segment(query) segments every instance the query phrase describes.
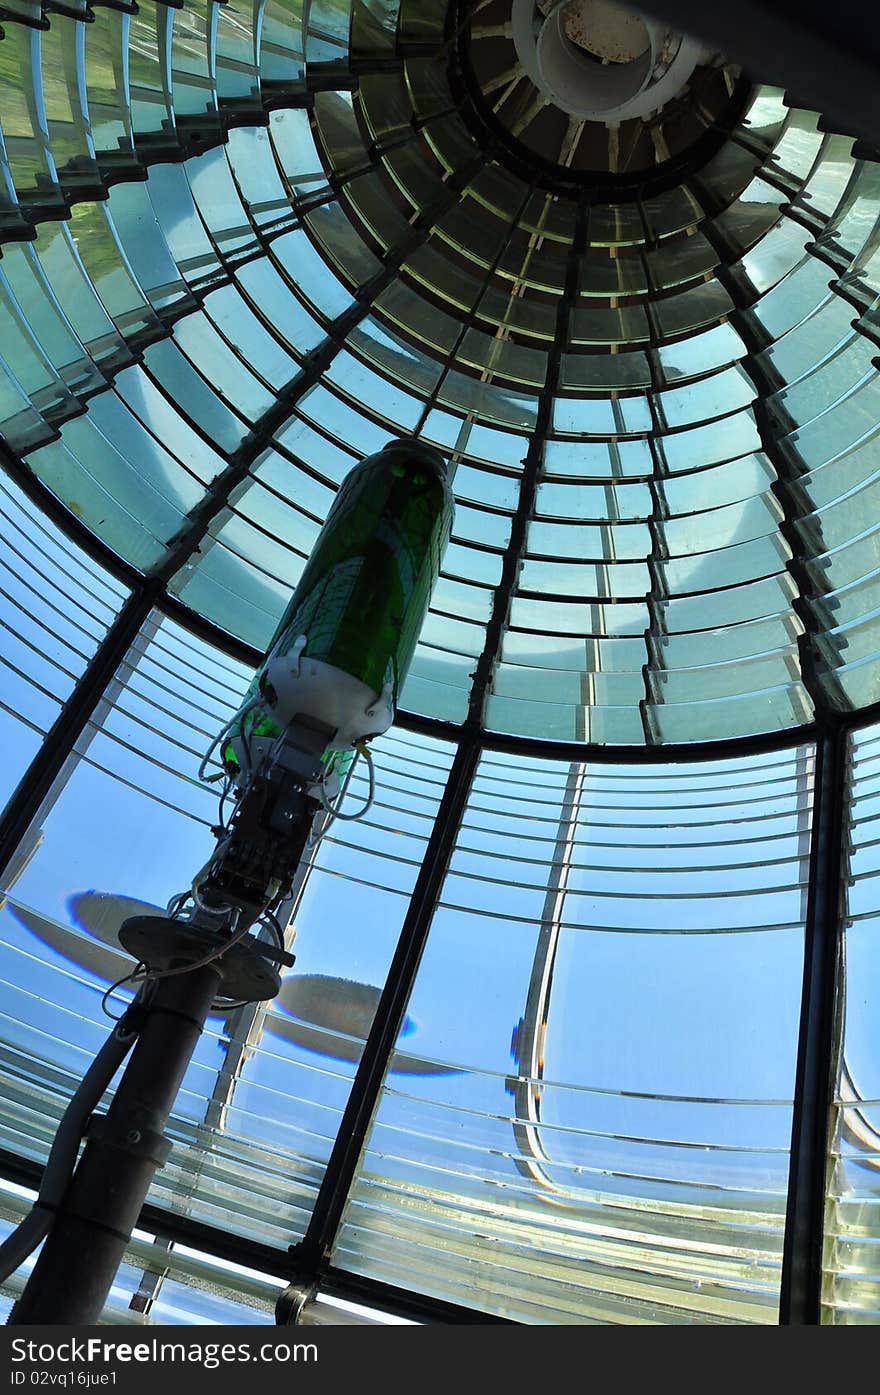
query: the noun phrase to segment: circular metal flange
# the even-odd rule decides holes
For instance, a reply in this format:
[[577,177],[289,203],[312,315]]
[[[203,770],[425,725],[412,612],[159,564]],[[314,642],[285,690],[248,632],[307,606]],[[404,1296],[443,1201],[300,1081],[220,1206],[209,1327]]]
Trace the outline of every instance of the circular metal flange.
[[511,33],[520,60],[530,79],[552,104],[575,118],[613,125],[629,119],[647,117],[679,93],[697,65],[707,58],[702,44],[672,31],[665,23],[641,15],[610,0],[562,0],[536,15],[534,0],[512,0]]
[[[587,197],[589,202],[627,203],[635,193],[643,199],[672,188],[712,159],[741,120],[753,87],[737,68],[710,50],[701,51],[691,75],[684,81],[679,61],[692,42],[675,34],[668,49],[661,48],[645,92],[651,106],[662,103],[646,120],[638,116],[621,120],[602,110],[595,119],[575,117],[558,106],[539,85],[536,42],[542,25],[555,14],[555,0],[494,0],[486,23],[475,20],[465,0],[450,0],[449,33],[453,36],[448,73],[451,93],[475,141],[523,182],[566,198]],[[648,22],[639,14],[606,4],[616,14],[615,25],[596,24],[599,0],[571,0],[560,15],[565,37],[592,76],[626,67],[643,54]],[[675,60],[666,74],[658,72],[667,59]]]
[[[161,971],[202,961],[223,942],[218,932],[189,922],[147,915],[129,918],[121,927],[118,935],[120,943],[127,952],[152,970]],[[232,945],[213,961],[222,976],[218,986],[218,993],[237,1002],[254,1002],[274,998],[280,990],[281,980],[277,971],[248,937]]]

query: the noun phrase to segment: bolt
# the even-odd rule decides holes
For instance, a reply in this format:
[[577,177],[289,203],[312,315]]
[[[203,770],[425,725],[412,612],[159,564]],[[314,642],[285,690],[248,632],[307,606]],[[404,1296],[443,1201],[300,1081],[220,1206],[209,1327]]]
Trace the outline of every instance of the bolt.
[[142,1136],[140,1130],[133,1129],[128,1131],[126,1138],[126,1142],[131,1145],[138,1144],[141,1140]]

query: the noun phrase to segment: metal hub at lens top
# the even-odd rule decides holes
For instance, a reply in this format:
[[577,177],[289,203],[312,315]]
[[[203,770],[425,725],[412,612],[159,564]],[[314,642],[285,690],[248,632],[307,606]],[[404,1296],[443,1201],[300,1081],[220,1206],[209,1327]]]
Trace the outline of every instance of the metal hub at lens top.
[[651,175],[723,126],[737,99],[739,71],[698,41],[676,32],[666,23],[605,0],[490,0],[479,6],[464,33],[463,52],[474,100],[488,126],[522,159],[536,158],[569,177],[580,175]]
[[539,0],[537,8],[531,0],[514,0],[511,17],[512,33],[518,56],[532,82],[552,103],[571,116],[610,124],[627,119],[650,116],[681,91],[704,55],[702,44],[674,32],[667,24],[643,17],[607,0]]

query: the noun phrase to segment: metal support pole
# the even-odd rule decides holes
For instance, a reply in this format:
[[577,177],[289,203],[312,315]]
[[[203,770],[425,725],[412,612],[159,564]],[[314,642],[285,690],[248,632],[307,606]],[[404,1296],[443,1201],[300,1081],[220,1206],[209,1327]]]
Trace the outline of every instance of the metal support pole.
[[156,1170],[165,1164],[170,1148],[163,1131],[222,977],[223,969],[213,964],[159,981],[155,996],[144,1008],[145,1020],[107,1115],[94,1117],[83,1153],[30,1279],[11,1315],[9,1324],[88,1324],[97,1322]]
[[842,846],[848,743],[847,733],[839,728],[827,732],[818,741],[806,927],[803,984],[788,1195],[780,1296],[780,1322],[784,1325],[816,1325],[820,1319],[826,1163],[834,1061],[834,1026],[841,925],[840,917]]
[[[422,956],[442,884],[446,874],[480,754],[478,741],[463,739],[455,756],[387,978],[350,1092],[305,1236],[291,1249],[297,1284],[318,1277],[330,1261],[333,1245],[381,1091],[387,1065],[396,1040]],[[291,1309],[286,1292],[280,1296],[276,1319],[281,1325],[290,1321]],[[291,1299],[295,1311],[295,1292]]]

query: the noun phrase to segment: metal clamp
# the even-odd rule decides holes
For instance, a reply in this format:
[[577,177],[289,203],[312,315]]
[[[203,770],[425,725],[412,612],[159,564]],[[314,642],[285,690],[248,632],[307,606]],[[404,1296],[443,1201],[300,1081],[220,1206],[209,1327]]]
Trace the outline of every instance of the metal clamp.
[[91,1115],[85,1134],[86,1139],[123,1151],[129,1154],[149,1161],[159,1168],[165,1166],[172,1149],[172,1143],[160,1132],[140,1122],[135,1114],[123,1125],[110,1121],[108,1115]]
[[294,1279],[278,1297],[275,1308],[275,1325],[293,1326],[299,1323],[303,1310],[309,1303],[314,1301],[317,1295],[317,1283],[309,1280],[298,1280]]

